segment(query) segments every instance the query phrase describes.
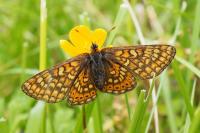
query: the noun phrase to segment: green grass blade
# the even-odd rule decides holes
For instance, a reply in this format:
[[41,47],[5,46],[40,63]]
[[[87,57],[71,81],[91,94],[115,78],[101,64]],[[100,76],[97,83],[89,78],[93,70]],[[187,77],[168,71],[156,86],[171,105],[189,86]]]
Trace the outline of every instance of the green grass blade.
[[200,26],[200,1],[198,0],[196,5],[195,18],[192,20],[194,20],[193,23],[194,21],[193,28],[192,36],[191,45],[192,43],[191,47],[191,51],[194,51],[192,52],[191,52],[190,56],[190,60],[193,64],[194,60],[195,52],[196,51],[199,49],[198,44],[199,46],[199,42]]
[[4,117],[0,117],[0,128],[2,133],[9,133],[9,126],[8,122]]
[[[180,29],[182,22],[182,18],[181,14],[180,14],[177,20],[175,29],[172,37],[169,42],[170,44],[175,45],[176,41],[180,31]],[[183,14],[185,11],[187,7],[187,5],[186,1],[183,1],[181,7],[180,12]]]
[[148,104],[152,95],[153,87],[154,89],[155,79],[153,79],[151,84],[150,87],[149,91],[147,96],[145,96],[146,94],[146,90],[141,90],[140,93],[139,98],[137,104],[135,108],[135,110],[131,119],[131,120],[128,132],[130,133],[134,133],[141,132],[141,127],[145,113],[147,109]]
[[40,20],[40,67],[39,65],[40,70],[44,70],[46,67],[46,37],[47,21],[47,13],[46,4],[46,0],[41,0],[41,3],[40,7],[41,5]]
[[200,78],[200,70],[184,59],[180,57],[176,56],[175,59],[179,62],[184,65],[196,75]]
[[23,43],[22,48],[22,62],[21,67],[22,65],[21,78],[21,83],[25,82],[24,81],[25,70],[27,62],[26,63],[27,51],[28,44],[27,43]]
[[189,133],[198,133],[200,130],[200,107],[198,107],[195,112],[194,118],[193,119],[191,123],[191,125],[189,129]]
[[130,119],[132,119],[129,129],[129,131],[127,132],[131,133],[135,133],[140,129],[138,129],[140,125],[139,124],[142,118],[143,118],[143,114],[142,113],[145,108],[145,100],[146,90],[141,90],[138,101],[137,105],[136,105],[134,113],[132,118]]
[[187,87],[187,86],[184,81],[182,73],[178,67],[178,65],[176,61],[175,60],[172,64],[172,66],[175,72],[175,76],[180,87],[180,91],[182,95],[183,96],[187,111],[189,112],[190,118],[191,119],[193,118],[194,110],[190,102],[190,99],[188,94],[190,93],[188,92],[189,90]]
[[190,101],[193,107],[194,105],[193,106],[194,102],[195,92],[196,88],[197,80],[196,78],[193,83],[192,91],[191,96],[191,100]]
[[155,109],[156,109],[158,100],[160,96],[161,88],[162,90],[163,86],[165,80],[163,75],[167,72],[165,70],[161,75],[160,83],[158,88],[157,95],[156,99],[157,97],[156,101],[153,106],[150,114],[148,120],[147,125],[145,131],[145,133],[148,133],[150,128],[150,126],[153,116]]
[[114,29],[111,31],[110,32],[109,36],[106,43],[104,44],[108,45],[112,44],[114,37],[115,37],[119,27],[120,27],[121,24],[123,20],[125,15],[126,15],[127,11],[127,10],[124,4],[122,4],[121,3],[120,8],[115,19],[114,24]]
[[45,133],[44,130],[44,125],[43,125],[46,118],[45,111],[46,113],[45,106],[46,104],[43,102],[39,101],[32,109],[30,112],[28,120],[25,131],[25,133]]
[[132,8],[128,0],[122,0],[124,1],[124,5],[126,6],[128,10],[130,15],[133,22],[138,36],[141,44],[145,44],[145,40],[143,34],[138,20],[133,10],[132,9]]
[[169,79],[167,75],[165,73],[164,77],[165,81],[163,85],[164,88],[162,90],[163,93],[162,93],[165,103],[167,111],[168,119],[169,126],[172,133],[177,133],[178,129],[177,131],[177,127],[176,124],[177,126],[175,119],[176,121],[176,119],[172,104],[171,96],[170,87],[169,89],[170,84],[169,83]]
[[[77,123],[76,124],[73,132],[75,133],[79,133],[83,132],[83,126],[82,113],[79,113],[78,117],[77,115]],[[95,102],[95,101],[87,105],[85,105],[86,107],[85,106],[86,110],[85,108],[86,114],[85,112],[86,116],[86,124],[87,124],[90,118],[91,114],[92,113]]]
[[[191,121],[189,117],[189,113],[187,113],[186,120],[184,128],[184,133],[188,133],[189,132],[189,128],[191,123]],[[193,107],[193,105],[195,93],[196,84],[197,80],[195,79],[193,84],[191,96],[191,101],[190,101]]]
[[131,119],[131,109],[129,105],[128,95],[126,93],[125,96],[126,106],[127,108],[129,120]]
[[100,102],[98,98],[97,100],[94,106],[95,106],[93,110],[93,118],[94,122],[93,120],[94,124],[94,129],[95,133],[103,133],[102,117],[101,119],[102,116],[101,115],[100,109],[101,111],[100,106],[99,102]]

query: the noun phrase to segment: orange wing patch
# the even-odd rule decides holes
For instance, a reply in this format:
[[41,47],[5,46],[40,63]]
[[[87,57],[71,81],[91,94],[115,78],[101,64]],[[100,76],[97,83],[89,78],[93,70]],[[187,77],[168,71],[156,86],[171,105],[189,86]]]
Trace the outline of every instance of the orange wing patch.
[[83,64],[84,61],[82,60],[84,59],[86,55],[81,55],[71,59],[64,63],[56,66],[51,69],[48,69],[41,72],[32,77],[26,81],[25,82],[22,86],[22,90],[28,95],[38,100],[43,100],[47,102],[52,103],[58,102],[62,100],[66,97],[66,95],[74,81],[76,76],[77,75],[80,68]]
[[101,91],[114,94],[121,94],[131,90],[134,88],[135,88],[136,84],[137,84],[131,72],[130,72],[122,66],[113,62],[109,60],[108,59],[108,63],[109,64],[105,63],[106,77],[107,80],[106,80],[104,88]]
[[170,64],[176,53],[176,51],[174,47],[169,45],[142,45],[140,46],[132,46],[122,47],[110,48],[106,48],[101,51],[103,51],[107,53],[111,53],[119,63],[124,65],[125,66],[133,72],[140,78],[143,79],[148,79],[153,78],[154,74],[156,76],[158,75]]
[[77,105],[84,104],[88,103],[96,98],[96,89],[94,85],[91,80],[90,75],[89,66],[85,66],[76,79],[74,83],[69,92],[68,97],[68,101],[70,105]]

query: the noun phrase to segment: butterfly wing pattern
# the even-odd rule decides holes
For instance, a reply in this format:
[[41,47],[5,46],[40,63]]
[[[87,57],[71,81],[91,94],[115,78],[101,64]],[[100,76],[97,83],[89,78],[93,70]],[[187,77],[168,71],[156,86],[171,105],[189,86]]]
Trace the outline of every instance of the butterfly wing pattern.
[[[37,74],[26,81],[22,86],[22,90],[28,95],[38,100],[43,100],[50,103],[54,103],[66,99],[70,105],[77,105],[84,104],[88,103],[96,98],[97,94],[97,90],[107,93],[116,94],[121,94],[131,90],[135,88],[137,83],[135,78],[137,77],[141,79],[149,79],[160,74],[171,62],[176,54],[176,50],[173,46],[167,45],[142,45],[138,46],[133,46],[119,47],[105,48],[101,50],[90,54],[86,53],[82,54],[70,59],[63,63],[55,66],[51,69],[47,69]],[[103,67],[103,74],[97,73],[101,75],[96,77],[102,78],[98,81],[103,81],[103,87],[99,88],[97,84],[99,83],[94,81],[94,75],[93,70],[102,70]],[[98,66],[99,59],[101,59],[101,66]],[[96,67],[91,67],[94,62]]]
[[111,58],[123,66],[131,72],[135,74],[133,75],[136,76],[140,78],[141,79],[149,79],[154,77],[154,75],[156,76],[158,75],[170,64],[174,57],[176,53],[176,49],[172,46],[168,45],[142,45],[138,46],[128,46],[124,47],[106,48],[101,51],[107,54],[106,56],[113,56],[109,58]]
[[95,86],[91,80],[90,73],[89,65],[86,65],[80,73],[76,79],[73,86],[71,87],[68,97],[68,102],[70,105],[74,105],[85,104],[95,99],[96,95],[96,90]]
[[114,62],[110,60],[106,60],[108,61],[104,63],[106,74],[106,79],[104,87],[101,91],[108,93],[117,94],[121,94],[131,90],[136,87],[136,82],[134,77],[131,72],[130,72],[125,68]]
[[72,85],[73,87],[73,83],[76,78],[79,74],[85,63],[85,61],[84,59],[89,55],[87,54],[82,54],[67,61],[62,64],[55,66],[51,69],[48,69],[41,72],[32,77],[26,81],[25,82],[21,87],[24,92],[28,95],[38,100],[43,100],[47,102],[52,103],[58,102],[64,99],[67,95]]

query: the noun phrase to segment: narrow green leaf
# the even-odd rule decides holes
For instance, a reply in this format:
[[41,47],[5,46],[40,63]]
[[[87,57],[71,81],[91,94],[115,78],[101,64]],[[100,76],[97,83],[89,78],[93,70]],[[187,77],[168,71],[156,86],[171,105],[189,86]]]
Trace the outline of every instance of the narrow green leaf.
[[189,133],[198,133],[200,130],[200,107],[198,107],[195,112],[194,118],[193,119],[191,123],[191,125],[189,129]]
[[[83,132],[83,128],[82,124],[83,126],[82,113],[78,113],[80,114],[77,116],[77,122],[74,129],[74,133],[79,133]],[[87,124],[89,120],[94,106],[95,102],[96,101],[93,102],[84,106],[86,106],[86,110],[85,108],[86,112],[86,124]]]
[[139,125],[138,125],[140,122],[143,116],[143,110],[145,107],[145,100],[146,90],[141,90],[138,101],[137,106],[136,105],[135,110],[132,118],[131,118],[132,120],[130,124],[129,131],[127,132],[132,133],[136,133],[139,129],[138,130]]
[[[184,133],[188,133],[189,131],[189,129],[191,122],[189,115],[189,113],[187,113],[186,120],[184,128]],[[191,101],[190,101],[193,107],[194,98],[195,94],[196,83],[196,79],[195,79],[193,84],[191,96]]]
[[160,82],[157,93],[157,97],[156,95],[157,98],[156,101],[153,106],[150,114],[148,120],[147,125],[145,131],[145,133],[148,133],[149,131],[150,125],[153,118],[153,115],[156,108],[156,105],[160,96],[160,93],[163,87],[164,81],[165,81],[164,76],[164,75],[166,72],[165,70],[161,75]]
[[127,108],[129,120],[131,119],[131,109],[129,105],[128,96],[126,93],[125,96],[126,106]]
[[9,124],[7,120],[3,117],[1,117],[0,120],[0,128],[2,133],[9,133]]
[[164,88],[162,90],[163,93],[162,94],[165,102],[166,108],[168,119],[169,126],[172,133],[177,133],[178,129],[177,131],[176,120],[176,119],[172,104],[170,88],[168,87],[170,86],[169,79],[165,73],[164,77],[165,81],[163,85]]
[[150,100],[152,93],[154,87],[155,79],[153,79],[151,85],[150,83],[150,87],[147,97],[145,97],[146,93],[146,90],[141,90],[139,97],[138,102],[135,108],[135,110],[133,114],[133,117],[131,119],[130,126],[128,132],[130,133],[134,133],[141,132],[141,127],[145,113],[147,109],[148,104]]
[[196,7],[195,16],[193,20],[195,20],[192,22],[194,22],[193,26],[192,30],[193,29],[192,35],[191,50],[192,51],[190,55],[190,60],[193,64],[194,60],[195,51],[196,52],[198,50],[199,46],[198,48],[199,43],[199,39],[200,27],[200,2],[199,0],[195,1],[197,2]]
[[188,111],[191,119],[192,119],[194,112],[193,108],[190,102],[190,99],[188,94],[190,93],[188,92],[189,90],[187,87],[187,86],[184,81],[182,74],[182,73],[178,67],[178,65],[176,61],[175,60],[172,64],[172,66],[175,72],[175,76],[180,87],[180,91],[182,95],[183,96],[187,111]]
[[114,38],[115,37],[119,27],[124,19],[124,17],[126,14],[127,10],[124,4],[122,4],[121,3],[120,8],[115,19],[114,24],[114,29],[111,31],[110,32],[109,36],[106,43],[104,44],[108,45],[112,44],[112,42]]
[[98,98],[94,106],[93,113],[94,127],[94,129],[95,133],[103,133],[102,117],[101,119],[102,116],[101,115],[100,109],[101,111],[100,107],[99,100]]
[[46,112],[45,107],[45,103],[41,101],[38,101],[35,106],[31,109],[28,120],[25,131],[25,133],[45,133],[43,128],[44,128],[43,122],[44,124],[44,119],[46,118],[45,113]]
[[40,16],[40,67],[39,65],[40,69],[40,70],[44,70],[46,66],[46,37],[47,21],[47,11],[46,4],[46,0],[41,0],[40,11],[41,9]]
[[180,57],[176,56],[175,59],[179,62],[184,65],[196,75],[200,78],[200,70],[184,59]]

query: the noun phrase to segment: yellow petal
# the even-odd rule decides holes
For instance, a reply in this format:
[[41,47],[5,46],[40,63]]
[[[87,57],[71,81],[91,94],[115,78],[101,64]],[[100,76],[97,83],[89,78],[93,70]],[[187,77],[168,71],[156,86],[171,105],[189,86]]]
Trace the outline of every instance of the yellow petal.
[[90,29],[86,26],[82,25],[78,26],[77,26],[72,29],[69,34],[69,38],[71,42],[72,42],[74,46],[86,52],[89,52],[90,48],[90,46],[92,43],[91,33]]
[[61,40],[60,43],[61,48],[63,48],[63,49],[67,54],[71,56],[75,56],[82,53],[88,53],[92,52],[90,51],[91,46],[93,43],[97,44],[100,49],[103,45],[105,41],[107,34],[107,32],[103,29],[99,29],[101,28],[94,30],[96,31],[91,31],[88,27],[83,25],[80,25],[75,27],[70,31],[69,36],[70,42],[65,40]]
[[96,29],[92,34],[92,42],[98,45],[100,49],[102,47],[104,43],[107,36],[107,32],[103,29],[99,28],[100,29]]
[[65,52],[69,55],[71,56],[75,56],[80,54],[85,52],[80,49],[74,46],[69,42],[65,40],[60,40],[60,46],[64,51]]

